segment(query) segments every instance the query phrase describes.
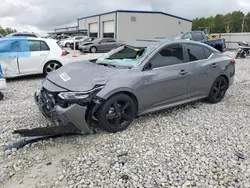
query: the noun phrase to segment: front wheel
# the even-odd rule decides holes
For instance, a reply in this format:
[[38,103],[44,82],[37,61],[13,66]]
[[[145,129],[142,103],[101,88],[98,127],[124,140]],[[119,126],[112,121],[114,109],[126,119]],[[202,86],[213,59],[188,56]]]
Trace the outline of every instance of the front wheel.
[[100,127],[109,132],[114,133],[124,130],[130,125],[135,117],[136,113],[136,107],[135,103],[132,98],[125,94],[121,93],[122,94],[117,94],[108,99],[100,108],[97,114],[98,119]]
[[96,53],[97,50],[96,47],[91,47],[90,50],[91,53]]
[[227,79],[223,76],[221,76],[217,78],[214,82],[210,90],[209,97],[208,95],[207,101],[210,103],[217,103],[221,101],[224,97],[228,88],[228,83]]

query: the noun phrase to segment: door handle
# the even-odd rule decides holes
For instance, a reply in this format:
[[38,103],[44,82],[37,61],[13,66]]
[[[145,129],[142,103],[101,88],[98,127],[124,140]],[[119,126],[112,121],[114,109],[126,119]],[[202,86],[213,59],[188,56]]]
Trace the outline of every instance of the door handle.
[[216,68],[218,65],[215,63],[213,63],[212,66],[214,68]]
[[182,70],[178,73],[181,75],[186,75],[188,72],[189,71],[183,70]]

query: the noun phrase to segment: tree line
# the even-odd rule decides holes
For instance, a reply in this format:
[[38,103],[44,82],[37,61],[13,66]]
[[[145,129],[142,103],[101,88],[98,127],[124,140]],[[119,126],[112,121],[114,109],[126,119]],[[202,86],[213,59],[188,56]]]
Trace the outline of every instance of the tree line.
[[3,36],[13,33],[17,32],[17,30],[15,29],[9,28],[11,27],[4,28],[0,26],[0,35],[4,35]]
[[218,14],[214,17],[212,16],[207,18],[201,17],[203,18],[197,18],[193,20],[192,30],[199,30],[199,27],[202,27],[211,28],[211,33],[224,33],[229,32],[233,33],[242,32],[250,32],[250,11],[249,13],[245,15],[243,12],[239,11],[235,11],[224,15],[220,14]]

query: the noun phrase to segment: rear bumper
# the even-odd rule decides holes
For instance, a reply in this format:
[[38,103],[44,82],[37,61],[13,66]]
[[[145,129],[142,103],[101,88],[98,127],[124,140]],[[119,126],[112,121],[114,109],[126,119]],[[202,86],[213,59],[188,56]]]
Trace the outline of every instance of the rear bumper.
[[54,105],[53,102],[48,99],[45,98],[41,93],[42,92],[35,92],[34,97],[36,103],[39,109],[43,114],[45,117],[50,118],[58,122],[62,122],[65,124],[72,124],[77,127],[80,133],[92,133],[86,121],[85,116],[86,118],[86,113],[87,107],[81,106],[77,104],[73,104],[66,108],[64,108],[58,105]]

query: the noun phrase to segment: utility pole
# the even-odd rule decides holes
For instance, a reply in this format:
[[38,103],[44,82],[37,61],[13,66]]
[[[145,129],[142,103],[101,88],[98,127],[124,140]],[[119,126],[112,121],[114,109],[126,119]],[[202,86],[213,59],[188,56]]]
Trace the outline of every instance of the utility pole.
[[246,17],[245,16],[241,19],[243,20],[242,23],[242,32],[244,32],[244,25]]

